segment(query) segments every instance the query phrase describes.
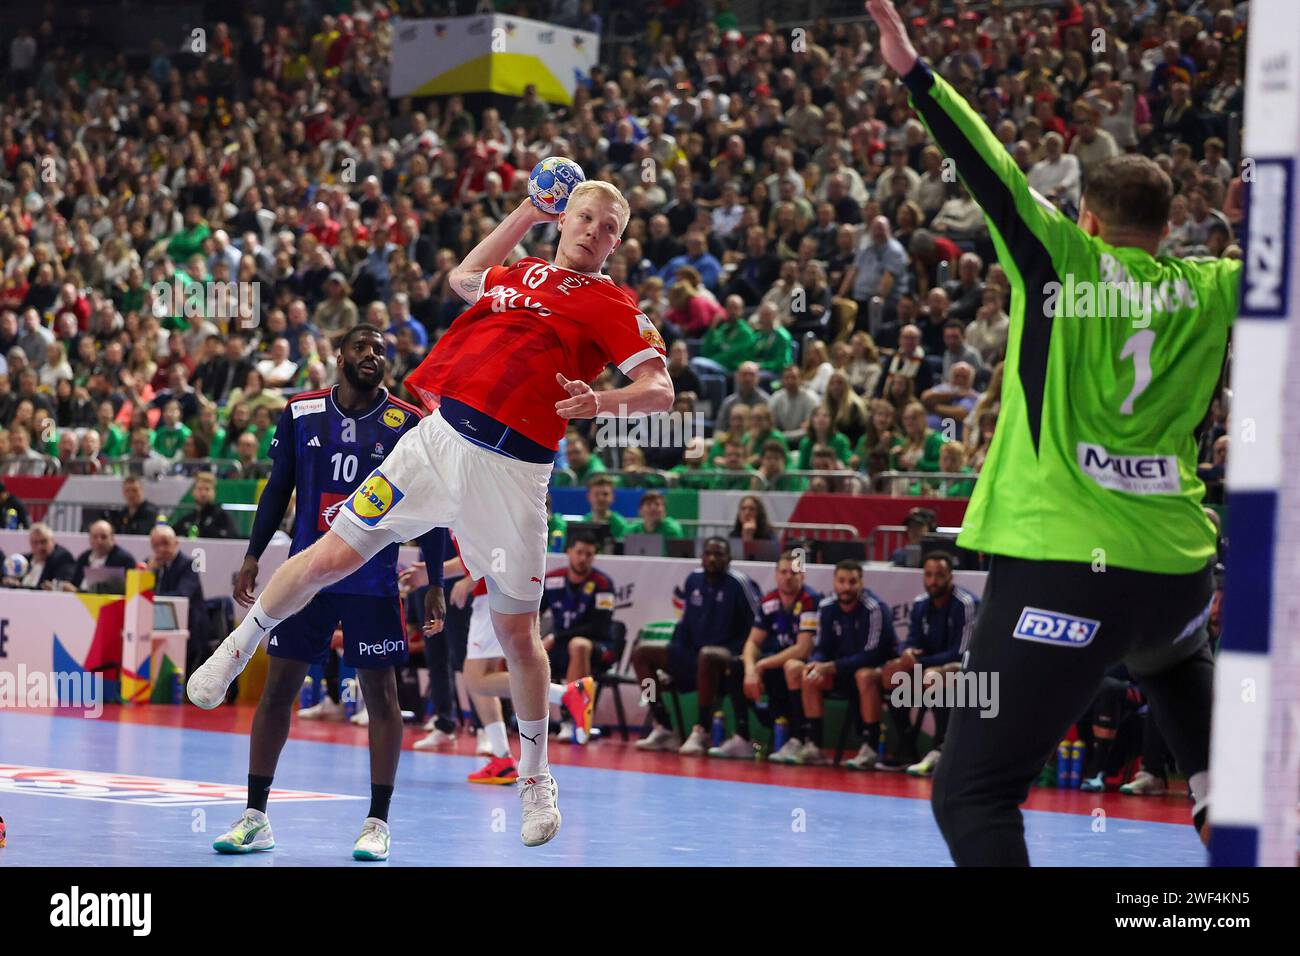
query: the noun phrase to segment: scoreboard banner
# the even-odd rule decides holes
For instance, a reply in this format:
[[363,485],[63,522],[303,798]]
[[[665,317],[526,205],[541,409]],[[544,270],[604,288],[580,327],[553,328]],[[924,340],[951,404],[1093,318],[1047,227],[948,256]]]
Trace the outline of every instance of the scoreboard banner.
[[599,36],[592,32],[570,29],[520,17],[487,14],[467,17],[435,19],[400,19],[394,23],[389,90],[392,97],[487,93],[521,96],[528,84],[534,85],[541,101],[571,105],[576,88],[587,81],[599,57]]

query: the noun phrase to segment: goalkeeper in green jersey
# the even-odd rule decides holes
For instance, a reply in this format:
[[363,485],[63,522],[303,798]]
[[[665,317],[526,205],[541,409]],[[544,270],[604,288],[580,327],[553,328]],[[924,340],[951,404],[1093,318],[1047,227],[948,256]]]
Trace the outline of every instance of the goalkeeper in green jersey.
[[1199,505],[1205,489],[1196,472],[1196,437],[1219,383],[1237,302],[1240,261],[1157,258],[1156,251],[1166,231],[1173,184],[1152,160],[1131,154],[1114,158],[1091,170],[1076,224],[1032,190],[1011,156],[960,94],[918,57],[890,0],[869,0],[866,7],[880,29],[884,62],[902,77],[918,115],[983,211],[1012,293],[1001,408],[995,434],[965,517],[959,545],[992,555],[979,618],[962,663],[967,674],[998,673],[1003,698],[994,718],[955,707],[932,791],[933,810],[956,864],[1026,865],[1028,861],[1019,806],[1056,744],[1089,704],[1109,665],[1122,660],[1140,681],[1160,729],[1190,784],[1196,828],[1205,833],[1213,663],[1206,630],[1217,535]]

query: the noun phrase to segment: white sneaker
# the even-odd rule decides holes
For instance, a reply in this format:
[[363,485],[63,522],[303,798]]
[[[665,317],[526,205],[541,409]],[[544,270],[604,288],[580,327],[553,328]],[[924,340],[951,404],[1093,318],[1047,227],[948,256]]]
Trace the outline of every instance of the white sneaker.
[[865,742],[861,746],[856,756],[845,761],[844,766],[849,769],[866,771],[874,769],[878,759],[878,753]]
[[803,746],[802,742],[797,738],[791,737],[779,749],[769,756],[769,761],[781,764],[798,764],[797,757]]
[[924,756],[920,762],[907,767],[907,774],[915,776],[928,776],[933,773],[939,762],[941,755],[941,751],[933,749]]
[[369,721],[368,710],[362,709],[355,714],[350,718],[350,722],[355,725],[365,727],[369,727]]
[[690,735],[686,741],[678,750],[678,755],[693,756],[705,755],[709,747],[709,735],[702,727],[696,726],[692,730]]
[[415,742],[413,746],[414,750],[432,750],[453,745],[457,739],[455,733],[447,733],[435,728],[431,733]]
[[710,757],[718,757],[734,759],[754,759],[754,746],[752,742],[736,734],[727,739],[722,745],[715,747],[710,747],[707,752]]
[[225,854],[240,854],[263,850],[271,850],[276,846],[269,821],[265,813],[248,807],[230,830],[218,837],[212,844],[214,851]]
[[1143,770],[1138,772],[1130,782],[1120,787],[1120,792],[1129,795],[1155,796],[1164,794],[1166,790],[1166,782],[1147,771]]
[[334,702],[327,693],[318,703],[309,707],[299,709],[296,714],[300,719],[315,720],[342,720],[344,716],[344,710],[341,704]]
[[373,817],[367,817],[360,835],[355,842],[352,854],[354,860],[369,861],[383,861],[389,859],[390,835],[388,824],[384,821]]
[[522,805],[521,839],[526,846],[538,846],[547,843],[558,833],[561,823],[561,817],[558,807],[558,785],[552,776],[548,773],[533,777],[520,778],[518,786]]
[[822,766],[829,765],[830,761],[823,753],[820,746],[812,740],[803,743],[796,756],[796,763],[808,766]]
[[190,701],[201,708],[209,710],[218,707],[224,700],[229,687],[247,665],[250,657],[238,651],[232,636],[228,636],[206,661],[194,671],[187,683],[187,695]]
[[569,721],[563,721],[556,738],[558,742],[573,743],[575,739],[575,726],[573,722]]
[[682,744],[680,736],[669,729],[655,725],[648,736],[635,742],[635,748],[644,751],[674,751],[679,749]]
[[479,728],[476,733],[476,745],[475,754],[482,756],[493,756],[492,748],[484,729]]
[[429,733],[436,729],[436,717],[431,717],[423,724],[422,728],[424,732]]

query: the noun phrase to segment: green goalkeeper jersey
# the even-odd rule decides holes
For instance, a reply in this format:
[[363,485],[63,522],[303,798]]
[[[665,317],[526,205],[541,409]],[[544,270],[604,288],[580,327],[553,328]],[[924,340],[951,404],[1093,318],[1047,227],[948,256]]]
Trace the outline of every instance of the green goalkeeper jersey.
[[983,212],[1000,262],[1011,283],[1010,325],[998,423],[967,511],[958,545],[975,550],[1028,559],[1086,562],[1168,574],[1192,573],[1204,567],[1216,551],[1216,533],[1200,507],[1205,488],[1196,471],[1196,431],[1205,418],[1220,379],[1231,325],[1237,312],[1240,260],[1158,258],[1134,247],[1114,247],[1086,233],[1031,188],[1009,153],[954,88],[920,61],[905,79],[918,113]]

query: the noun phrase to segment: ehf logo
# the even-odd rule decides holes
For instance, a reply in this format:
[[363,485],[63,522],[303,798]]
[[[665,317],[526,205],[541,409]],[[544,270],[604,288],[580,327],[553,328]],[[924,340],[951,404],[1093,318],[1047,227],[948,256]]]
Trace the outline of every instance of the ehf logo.
[[1071,647],[1084,647],[1092,642],[1100,626],[1100,621],[1036,608],[1025,607],[1013,632],[1013,638]]

